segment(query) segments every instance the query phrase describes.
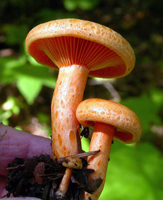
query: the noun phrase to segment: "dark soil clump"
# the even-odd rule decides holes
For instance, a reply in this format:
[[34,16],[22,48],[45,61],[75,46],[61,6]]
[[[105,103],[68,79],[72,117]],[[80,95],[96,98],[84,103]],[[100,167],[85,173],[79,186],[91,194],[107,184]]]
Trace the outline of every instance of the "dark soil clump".
[[[71,200],[69,199],[78,200],[83,200],[83,191],[87,191],[88,193],[92,193],[96,191],[99,186],[101,185],[102,181],[101,179],[93,180],[90,182],[88,181],[89,177],[89,174],[95,171],[91,169],[86,169],[87,163],[86,159],[79,157],[82,161],[83,165],[82,169],[73,169],[73,171],[68,191],[65,195],[61,195],[57,193],[59,186],[63,176],[66,169],[62,164],[62,162],[58,162],[58,160],[54,161],[47,155],[42,154],[39,156],[35,156],[26,160],[19,158],[15,158],[14,161],[7,166],[8,172],[7,178],[8,182],[6,189],[8,192],[6,196],[9,197],[12,195],[15,197],[36,197],[45,200]],[[63,159],[63,161],[67,158]]]

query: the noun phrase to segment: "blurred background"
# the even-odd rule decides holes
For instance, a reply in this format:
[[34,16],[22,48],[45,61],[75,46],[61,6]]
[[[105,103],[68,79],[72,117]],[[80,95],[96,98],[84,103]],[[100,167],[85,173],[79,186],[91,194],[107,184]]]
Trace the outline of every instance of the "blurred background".
[[[160,0],[150,0],[146,1],[136,0],[73,0],[43,0],[39,1],[27,0],[0,0],[0,121],[6,125],[38,135],[45,137],[50,137],[51,131],[50,109],[51,100],[57,77],[57,71],[41,65],[35,62],[26,52],[24,46],[24,41],[30,29],[39,24],[51,20],[63,18],[78,18],[93,21],[109,27],[115,30],[128,40],[135,52],[136,56],[136,63],[135,68],[131,74],[124,78],[108,80],[96,79],[89,78],[87,84],[84,96],[84,99],[94,97],[112,100],[123,104],[129,107],[138,115],[141,120],[143,128],[143,133],[141,139],[138,143],[131,145],[125,145],[116,140],[112,146],[105,187],[99,200],[140,200],[144,199],[149,200],[159,200],[163,199],[163,161],[162,157],[163,149],[163,34],[162,20],[163,4]],[[88,150],[89,142],[83,139],[83,149]]]

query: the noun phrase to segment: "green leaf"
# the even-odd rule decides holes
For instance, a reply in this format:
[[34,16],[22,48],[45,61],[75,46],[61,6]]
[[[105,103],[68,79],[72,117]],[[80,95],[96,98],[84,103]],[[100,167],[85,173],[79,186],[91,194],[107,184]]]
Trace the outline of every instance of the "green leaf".
[[12,45],[19,44],[21,47],[24,42],[24,40],[28,32],[28,28],[27,25],[16,25],[8,24],[4,26],[3,29],[7,36],[6,39],[6,43],[10,45]]
[[[144,132],[148,132],[150,129],[151,124],[161,124],[161,120],[159,116],[157,114],[160,108],[160,104],[157,103],[158,100],[160,103],[160,97],[161,93],[160,93],[157,91],[156,93],[154,89],[154,91],[151,91],[151,95],[143,94],[139,97],[134,97],[126,99],[121,101],[122,104],[128,107],[136,113],[140,119],[142,123],[143,131]],[[157,98],[156,96],[157,94]]]
[[82,137],[81,142],[82,146],[82,150],[86,152],[90,151],[89,150],[89,147],[90,143],[88,139],[84,137]]
[[156,105],[157,103],[158,108],[159,107],[163,106],[163,90],[158,89],[154,88],[151,88],[150,90],[151,98]]
[[36,79],[32,77],[22,76],[23,77],[19,77],[17,84],[17,86],[20,92],[25,98],[28,103],[31,104],[33,103],[35,99],[38,95],[41,90],[42,86],[42,82],[41,81]]
[[0,77],[1,83],[5,84],[9,84],[15,82],[17,79],[17,73],[15,73],[14,69],[18,67],[22,66],[26,63],[26,59],[25,56],[22,56],[18,58],[17,59],[9,57],[7,58],[0,58],[0,64],[1,62],[0,71]]
[[[12,58],[0,58],[1,67],[0,68],[0,77],[1,83],[6,84],[17,82],[18,89],[25,98],[29,104],[33,104],[32,103],[35,99],[40,91],[43,85],[54,89],[56,82],[56,80],[57,76],[54,76],[51,72],[49,68],[50,67],[43,66],[39,64],[33,59],[30,56],[29,59],[27,56],[23,55],[16,59]],[[27,57],[28,58],[28,63],[27,62]]]
[[[35,79],[39,80],[44,85],[49,87],[54,88],[56,83],[56,75],[55,77],[50,73],[49,68],[50,67],[43,66],[39,64],[40,65],[35,65],[25,64],[25,65],[18,67],[14,69],[14,73],[16,73],[18,77],[24,76],[29,77],[33,77]],[[33,60],[32,62],[34,62]]]
[[88,0],[81,0],[83,1],[79,1],[79,8],[81,8],[83,10],[90,10],[94,8],[94,7],[98,5],[99,1],[100,0],[90,0],[92,1]]
[[105,184],[104,189],[99,199],[100,200],[107,200],[105,199],[114,200],[123,200],[121,199],[130,200],[136,200],[140,199],[153,200],[163,199],[163,186],[162,181],[163,173],[162,168],[163,170],[163,160],[159,151],[152,145],[148,143],[140,143],[136,146],[128,146],[123,144],[116,140],[112,146],[111,152],[111,156],[110,154],[111,159],[108,165],[107,175]]
[[76,1],[72,0],[64,0],[64,5],[65,7],[68,11],[72,11],[76,9],[77,5],[76,6]]
[[99,1],[100,0],[90,0],[92,1],[88,0],[81,0],[83,1],[79,0],[64,0],[64,4],[65,8],[69,11],[72,11],[76,9],[77,8],[79,8],[83,10],[90,10],[94,8],[94,7],[98,5]]

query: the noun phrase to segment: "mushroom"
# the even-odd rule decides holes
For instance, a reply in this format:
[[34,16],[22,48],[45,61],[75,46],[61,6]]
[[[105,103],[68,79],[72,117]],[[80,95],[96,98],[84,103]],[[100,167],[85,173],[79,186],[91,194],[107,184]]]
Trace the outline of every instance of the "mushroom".
[[100,150],[100,153],[88,157],[87,162],[88,160],[88,168],[95,170],[96,171],[90,175],[90,180],[94,179],[101,178],[103,181],[101,185],[94,194],[90,194],[85,192],[85,200],[97,200],[101,193],[104,185],[107,168],[112,142],[114,137],[121,141],[125,143],[133,143],[139,140],[142,132],[142,128],[141,123],[137,115],[133,111],[126,107],[120,104],[111,101],[93,98],[94,99],[88,99],[80,103],[77,109],[76,114],[77,118],[79,122],[82,126],[86,127],[90,126],[95,128],[92,137],[90,145],[90,151]]
[[52,149],[53,159],[62,157],[78,153],[78,148],[76,136],[77,128],[79,124],[76,118],[76,109],[78,105],[82,100],[85,87],[88,76],[93,76],[109,78],[114,77],[122,77],[128,75],[133,70],[135,63],[135,55],[129,43],[120,35],[111,29],[96,23],[77,19],[60,19],[41,24],[33,28],[27,35],[25,43],[28,53],[38,62],[56,69],[59,69],[59,73],[54,91],[51,105],[52,125]]

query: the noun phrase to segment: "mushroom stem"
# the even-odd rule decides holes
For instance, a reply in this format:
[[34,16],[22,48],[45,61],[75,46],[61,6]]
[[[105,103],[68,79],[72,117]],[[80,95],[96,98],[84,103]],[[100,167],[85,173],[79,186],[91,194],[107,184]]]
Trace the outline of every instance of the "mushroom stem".
[[[68,67],[62,67],[60,68],[58,77],[55,89],[52,100],[51,108],[52,122],[52,153],[53,159],[75,154],[79,153],[78,150],[77,137],[76,132],[77,134],[77,128],[79,127],[79,123],[76,118],[76,109],[78,105],[82,100],[88,74],[88,70],[85,67],[73,65]],[[64,195],[67,191],[69,186],[69,182],[71,177],[72,169],[67,168],[60,184],[58,193],[59,192]]]
[[94,194],[90,194],[86,192],[85,191],[84,198],[85,200],[89,200],[89,199],[93,200],[97,200],[99,197],[101,193],[104,186],[106,174],[108,163],[110,152],[111,147],[115,130],[115,127],[110,125],[99,122],[96,122],[95,125],[95,129],[93,133],[90,145],[90,147],[89,151],[94,151],[100,149],[100,151],[99,153],[95,155],[89,156],[87,160],[89,165],[87,166],[91,169],[93,169],[96,171],[90,175],[90,179],[96,179],[101,178],[103,181],[101,185]]
[[59,158],[78,153],[78,148],[76,134],[79,123],[76,118],[76,109],[78,105],[82,100],[85,87],[87,79],[88,73],[89,71],[85,68],[86,67],[73,65],[74,66],[66,67],[62,67],[60,68],[58,77],[55,89],[52,100],[51,112],[52,116],[52,152],[54,157],[54,155],[58,158]]
[[66,170],[59,186],[59,189],[57,190],[57,194],[64,197],[68,190],[69,184],[71,177],[72,173],[72,169],[68,168],[66,168]]

